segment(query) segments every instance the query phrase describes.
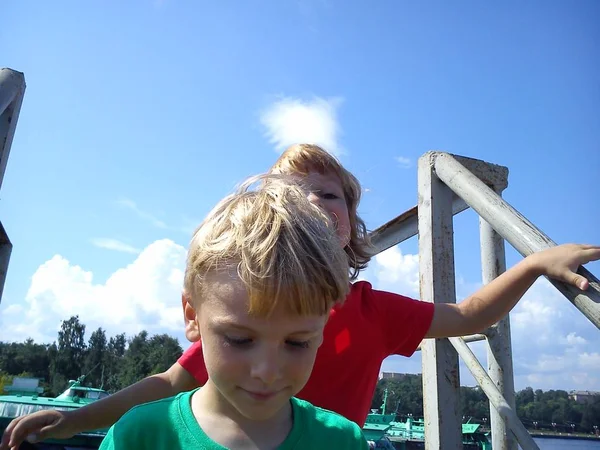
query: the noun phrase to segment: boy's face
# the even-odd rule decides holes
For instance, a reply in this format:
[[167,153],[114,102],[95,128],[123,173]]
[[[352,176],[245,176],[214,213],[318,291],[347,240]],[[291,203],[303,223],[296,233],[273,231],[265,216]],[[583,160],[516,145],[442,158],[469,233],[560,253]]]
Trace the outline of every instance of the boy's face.
[[[317,350],[322,341],[323,331],[328,316],[295,317],[285,313],[281,308],[275,309],[269,318],[259,318],[248,315],[248,296],[245,288],[237,277],[225,274],[214,274],[209,277],[203,290],[204,294],[196,314],[190,304],[186,312],[188,340],[196,340],[201,335],[203,352],[209,380],[204,389],[211,389],[215,410],[234,417],[240,415],[247,419],[262,420],[273,418],[288,405],[289,399],[303,388],[311,373]],[[189,323],[194,316],[195,325]]]
[[322,174],[312,170],[305,178],[310,190],[309,200],[324,209],[336,226],[336,232],[341,241],[342,246],[346,247],[350,241],[350,237],[351,229],[348,209],[341,181],[337,175],[330,173]]

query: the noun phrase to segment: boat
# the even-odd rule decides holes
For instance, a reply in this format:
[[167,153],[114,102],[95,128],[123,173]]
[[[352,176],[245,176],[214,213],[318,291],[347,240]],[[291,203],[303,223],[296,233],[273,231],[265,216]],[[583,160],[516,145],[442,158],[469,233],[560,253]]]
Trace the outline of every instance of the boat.
[[[363,430],[366,439],[370,442],[371,448],[377,449],[414,450],[425,448],[425,424],[423,419],[416,419],[409,415],[402,421],[397,421],[398,414],[384,414],[386,407],[388,393],[386,388],[380,414],[375,409],[367,417]],[[462,425],[463,450],[491,450],[492,447],[487,434],[480,430],[481,424],[471,423],[470,419]]]
[[[40,378],[15,377],[12,385],[4,388],[8,395],[0,395],[0,436],[8,425],[14,418],[33,413],[37,411],[52,409],[66,411],[77,409],[93,402],[111,395],[101,388],[88,387],[83,385],[84,375],[75,380],[69,381],[68,387],[57,398],[42,397],[43,389],[39,386]],[[78,434],[68,439],[50,439],[37,444],[24,443],[19,449],[23,450],[33,449],[40,450],[58,450],[97,449],[109,429],[90,431]]]

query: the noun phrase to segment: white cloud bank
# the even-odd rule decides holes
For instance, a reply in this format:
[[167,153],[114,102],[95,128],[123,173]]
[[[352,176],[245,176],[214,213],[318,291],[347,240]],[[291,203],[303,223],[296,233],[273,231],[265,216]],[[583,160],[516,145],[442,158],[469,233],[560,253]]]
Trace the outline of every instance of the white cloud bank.
[[123,332],[130,336],[144,329],[152,334],[166,332],[178,337],[182,346],[186,348],[186,342],[182,342],[183,320],[180,298],[185,264],[185,248],[167,239],[156,241],[145,248],[130,265],[117,270],[103,283],[96,283],[92,273],[58,255],[42,264],[32,276],[31,283],[23,303],[19,305],[12,305],[0,314],[0,341],[21,341],[29,337],[38,342],[51,342],[55,340],[61,321],[77,314],[90,332],[99,327],[106,329],[108,336]]
[[[103,283],[95,282],[92,273],[58,255],[42,264],[33,275],[29,289],[22,304],[9,306],[0,312],[0,341],[21,341],[29,337],[39,342],[52,342],[55,338],[61,321],[77,313],[90,331],[102,325],[110,336],[124,331],[130,336],[144,329],[152,333],[168,333],[178,338],[185,349],[188,345],[183,335],[183,325],[180,298],[185,260],[185,248],[167,239],[154,242],[141,251],[130,265],[117,270]],[[530,290],[511,314],[512,341],[516,389],[522,389],[527,386],[543,389],[573,389],[600,390],[600,339],[596,329],[565,299],[545,280],[539,280]],[[418,255],[403,254],[397,246],[376,256],[364,276],[377,288],[418,298]],[[421,371],[419,352],[414,358],[391,357],[384,362],[382,370],[413,373]],[[485,353],[483,342],[471,345],[485,367]],[[476,283],[466,284],[458,278],[457,291],[471,290]],[[472,378],[463,371],[460,376],[464,384],[473,385]]]

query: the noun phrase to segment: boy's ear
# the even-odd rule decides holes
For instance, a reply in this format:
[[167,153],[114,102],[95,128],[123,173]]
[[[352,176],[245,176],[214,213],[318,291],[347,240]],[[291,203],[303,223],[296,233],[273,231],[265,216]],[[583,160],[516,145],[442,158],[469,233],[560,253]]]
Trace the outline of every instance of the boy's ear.
[[200,332],[197,319],[196,311],[192,305],[190,296],[184,292],[182,292],[182,304],[184,316],[185,330],[185,334],[187,339],[191,342],[196,342],[200,340]]

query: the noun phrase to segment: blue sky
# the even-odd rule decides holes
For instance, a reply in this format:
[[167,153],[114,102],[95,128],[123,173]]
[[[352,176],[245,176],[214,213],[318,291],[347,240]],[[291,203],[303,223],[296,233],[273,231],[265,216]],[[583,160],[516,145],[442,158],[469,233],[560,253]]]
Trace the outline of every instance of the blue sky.
[[[560,1],[505,2],[493,5],[476,2],[345,2],[329,0],[230,2],[138,1],[126,2],[14,2],[0,6],[5,21],[0,31],[1,65],[25,72],[27,90],[1,193],[2,220],[14,247],[0,312],[0,340],[55,339],[60,320],[78,313],[91,330],[102,325],[110,333],[169,332],[183,341],[178,299],[185,249],[192,230],[215,203],[245,177],[268,169],[284,146],[297,141],[317,141],[336,154],[361,181],[365,190],[360,212],[372,229],[417,203],[416,159],[428,150],[437,149],[505,165],[511,170],[505,198],[557,242],[600,242],[595,195],[600,164],[600,60],[600,3],[581,0],[575,6]],[[599,332],[544,282],[537,284],[513,313],[513,341],[517,387],[600,389]],[[374,286],[416,296],[417,240],[413,239],[377,257],[364,275]],[[480,272],[476,214],[468,211],[455,218],[457,291],[460,298],[478,287]],[[394,357],[384,363],[384,370],[420,371],[419,355],[410,359]],[[509,248],[508,265],[518,262],[519,256]],[[482,343],[472,346],[483,356]],[[600,264],[589,267],[600,274]]]

